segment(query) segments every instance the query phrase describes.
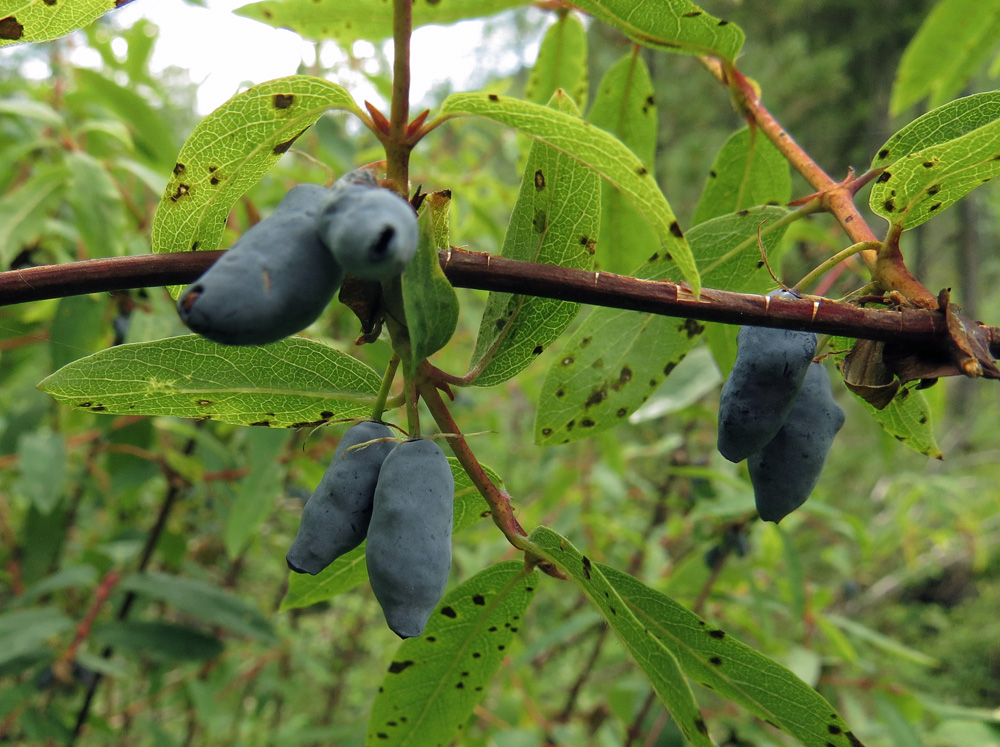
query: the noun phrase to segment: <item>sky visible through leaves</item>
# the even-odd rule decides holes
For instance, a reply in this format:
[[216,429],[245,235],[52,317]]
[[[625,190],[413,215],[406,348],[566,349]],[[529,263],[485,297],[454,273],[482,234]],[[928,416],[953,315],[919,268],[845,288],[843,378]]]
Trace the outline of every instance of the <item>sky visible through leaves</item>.
[[[254,84],[295,73],[299,63],[313,64],[316,54],[315,46],[289,31],[276,29],[232,13],[234,9],[247,4],[248,0],[206,0],[206,7],[196,7],[179,0],[130,3],[107,17],[125,28],[143,17],[159,26],[160,36],[150,65],[155,74],[170,66],[187,69],[193,81],[199,85],[197,103],[199,115],[208,114],[248,84]],[[484,72],[476,60],[482,57],[483,22],[475,19],[448,27],[428,26],[417,29],[413,36],[412,55],[414,62],[411,99],[416,105],[424,101],[433,88],[445,80],[451,80],[455,90],[474,88],[481,82],[470,77]],[[513,48],[489,56],[491,71],[507,74],[537,55],[539,40],[534,40],[517,51]],[[349,80],[337,81],[349,88],[357,100],[383,104],[383,98],[361,73],[354,73]],[[321,50],[320,60],[324,67],[332,67],[346,60],[345,52],[325,43]],[[374,50],[368,42],[358,42],[353,50],[357,57],[369,57]],[[77,64],[99,66],[99,59],[88,60],[82,54]],[[32,76],[47,77],[47,72],[39,68],[26,71]],[[0,64],[4,63],[5,51],[0,51]],[[387,49],[391,60],[391,42]]]

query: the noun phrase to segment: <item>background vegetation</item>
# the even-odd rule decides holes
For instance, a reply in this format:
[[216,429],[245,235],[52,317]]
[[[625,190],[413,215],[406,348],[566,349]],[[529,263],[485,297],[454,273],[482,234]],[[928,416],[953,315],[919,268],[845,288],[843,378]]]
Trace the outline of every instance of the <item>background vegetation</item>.
[[[279,611],[289,580],[284,561],[303,503],[324,469],[342,429],[275,431],[169,418],[110,417],[60,406],[34,387],[68,362],[116,344],[184,333],[166,291],[153,289],[0,307],[0,741],[19,744],[69,744],[81,713],[90,717],[80,744],[363,744],[371,701],[398,644],[366,586],[313,606]],[[796,672],[836,706],[865,745],[1000,745],[1000,590],[996,392],[991,382],[944,379],[928,391],[943,462],[914,454],[883,433],[845,390],[837,395],[849,416],[813,498],[779,527],[756,521],[749,482],[714,451],[720,375],[704,345],[689,356],[630,425],[566,446],[542,449],[532,444],[534,407],[557,344],[526,371],[500,387],[459,390],[452,412],[471,432],[478,457],[503,477],[524,527],[545,523],[569,537],[596,561],[627,570]],[[118,29],[113,14],[63,40],[4,51],[0,72],[0,263],[2,269],[149,252],[150,221],[183,140],[195,125],[194,86],[179,70],[155,77],[147,66],[158,32],[148,23]],[[772,112],[832,175],[864,167],[886,137],[927,108],[924,101],[890,117],[888,109],[898,59],[934,3],[776,0],[711,7],[747,31],[741,69],[758,81]],[[461,742],[470,745],[680,745],[684,740],[600,617],[570,586],[546,578]],[[495,126],[466,120],[433,133],[413,155],[412,183],[453,191],[452,241],[480,251],[497,251],[516,195],[525,142]],[[659,109],[656,175],[683,225],[689,225],[716,152],[743,121],[695,59],[645,51]],[[994,324],[1000,317],[997,255],[999,192],[986,188],[907,236],[909,264],[929,288],[949,287],[970,315]],[[382,157],[376,140],[329,113],[241,201],[228,220],[226,246],[290,188]],[[720,745],[792,745],[792,740],[707,690],[697,693]],[[832,220],[822,216],[794,225],[787,235],[783,276],[791,282],[844,244]],[[453,585],[516,552],[484,521],[456,538]],[[358,321],[338,303],[309,333],[381,370],[392,353],[386,340],[357,348]],[[474,347],[486,293],[459,291],[462,311],[455,339],[433,361],[443,370],[462,371]],[[590,102],[604,71],[630,47],[627,39],[595,22],[587,30]],[[548,26],[555,14],[517,11],[491,20],[487,31],[507,39]],[[494,90],[523,96],[530,77],[528,69],[487,83]],[[96,70],[69,64],[70,51],[86,46],[101,55]],[[965,93],[993,88],[985,68],[963,79]],[[21,74],[29,59],[44,61],[52,75],[38,81]],[[838,297],[862,283],[847,271],[827,293]],[[111,51],[115,38],[127,41],[127,56]],[[134,576],[137,568],[155,572],[154,584]],[[381,48],[371,69],[389,70]],[[381,91],[389,87],[385,72],[371,76]],[[794,196],[812,191],[795,180]]]

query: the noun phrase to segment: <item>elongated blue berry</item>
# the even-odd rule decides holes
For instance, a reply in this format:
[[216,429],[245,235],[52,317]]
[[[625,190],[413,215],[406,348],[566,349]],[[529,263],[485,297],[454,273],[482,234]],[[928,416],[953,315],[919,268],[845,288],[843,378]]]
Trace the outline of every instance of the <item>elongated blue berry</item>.
[[739,331],[737,339],[738,349],[736,362],[722,390],[719,412],[718,449],[725,458],[733,462],[738,462],[759,451],[772,439],[781,427],[793,406],[816,350],[816,335],[809,332],[746,326]]
[[[365,539],[371,517],[375,489],[382,463],[395,445],[393,441],[377,441],[392,437],[392,432],[384,423],[364,422],[352,426],[341,439],[331,461],[318,486],[305,505],[296,537],[286,557],[286,563],[291,570],[300,573],[317,574],[342,555],[356,547]],[[361,444],[368,445],[355,449],[351,448]]]
[[353,182],[342,183],[343,177],[335,186],[335,196],[326,206],[319,219],[319,232],[324,243],[345,272],[367,280],[387,281],[401,274],[415,255],[419,238],[416,214],[406,200],[390,190]]
[[385,459],[379,475],[366,547],[366,562],[372,589],[382,608],[389,627],[402,638],[414,637],[422,633],[428,619],[444,592],[451,566],[451,538],[453,515],[454,481],[448,461],[440,447],[430,440],[415,440],[399,444]]
[[791,411],[773,439],[762,450],[748,457],[748,469],[754,489],[756,505],[761,519],[776,523],[803,504],[816,486],[835,436],[845,422],[845,415],[833,398],[829,376],[824,366],[819,363],[811,363],[802,387]]
[[315,184],[302,184],[292,188],[272,214],[251,228],[212,266],[183,292],[178,302],[178,310],[182,320],[190,329],[215,342],[230,345],[261,345],[277,341],[300,331],[317,319],[339,288],[343,278],[343,271],[319,239],[317,227],[319,213],[331,197],[331,190]]

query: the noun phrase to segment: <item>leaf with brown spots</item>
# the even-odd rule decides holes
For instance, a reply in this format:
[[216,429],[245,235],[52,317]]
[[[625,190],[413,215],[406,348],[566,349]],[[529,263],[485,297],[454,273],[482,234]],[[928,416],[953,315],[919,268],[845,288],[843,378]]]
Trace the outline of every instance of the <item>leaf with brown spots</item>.
[[9,0],[0,4],[0,47],[16,43],[49,41],[66,35],[74,31],[88,26],[115,6],[106,0],[45,0],[41,2],[37,0]]
[[[860,402],[874,419],[887,433],[918,453],[937,459],[943,459],[944,455],[936,441],[929,403],[923,393],[912,386],[903,386],[883,408],[877,409],[858,392],[854,392]],[[848,338],[837,337],[832,340],[831,349],[845,351],[852,349],[854,341]],[[845,357],[843,353],[836,357],[841,368],[845,365]]]
[[752,713],[811,747],[854,747],[846,735],[850,728],[820,694],[789,670],[703,620],[670,598],[625,573],[596,563],[593,572],[601,572],[640,623],[675,656],[685,675],[746,708]]
[[[608,69],[601,80],[588,119],[592,124],[617,136],[641,161],[651,173],[654,166],[658,121],[653,96],[654,90],[649,70],[638,49],[634,48]],[[598,267],[603,271],[628,275],[661,247],[655,231],[621,192],[605,182],[601,186],[601,224],[597,258]]]
[[679,278],[687,281],[696,295],[700,292],[701,280],[688,243],[671,232],[670,226],[676,221],[672,208],[656,182],[635,153],[611,133],[589,124],[566,112],[506,96],[495,99],[481,93],[456,93],[448,97],[441,106],[440,115],[444,119],[462,116],[479,116],[512,128],[557,150],[591,169],[624,195],[642,217],[654,228],[657,238],[676,261]]
[[[201,250],[218,250],[229,212],[238,199],[262,178],[294,141],[328,109],[342,109],[360,116],[360,111],[348,92],[337,84],[310,76],[291,76],[260,84],[238,94],[203,119],[195,128],[176,157],[177,166],[167,183],[153,219],[152,232],[152,250],[157,253],[185,251],[195,244]],[[218,170],[226,176],[222,180],[213,173]],[[175,297],[180,288],[172,288]]]
[[523,561],[506,561],[487,568],[452,590],[442,599],[437,612],[432,614],[422,636],[405,640],[398,649],[373,703],[368,726],[369,744],[419,746],[452,743],[485,693],[485,688],[497,670],[533,596],[539,572],[526,572]]
[[565,538],[547,527],[538,527],[528,536],[529,550],[553,564],[578,585],[602,615],[649,680],[660,699],[676,721],[686,738],[696,747],[713,747],[693,694],[674,656],[631,610],[604,573],[605,567],[592,562]]
[[574,0],[574,6],[619,29],[637,43],[678,53],[710,56],[733,62],[741,50],[744,40],[744,33],[737,25],[710,15],[689,0],[672,0],[637,4],[635,0]]
[[923,115],[900,130],[888,140],[872,163],[872,167],[892,171],[892,180],[875,182],[868,202],[875,213],[904,228],[915,227],[937,214],[1000,172],[1000,92],[992,91],[960,98]]
[[381,381],[380,375],[356,359],[325,344],[295,336],[270,345],[238,347],[218,345],[193,334],[153,341],[115,346],[70,363],[43,380],[38,387],[60,401],[74,406],[83,401],[99,402],[106,414],[153,415],[211,419],[242,425],[267,421],[274,428],[291,428],[297,423],[329,420],[321,415],[326,412],[337,418],[364,417],[369,414]]
[[[535,440],[540,445],[554,445],[583,438],[616,426],[648,400],[674,366],[684,358],[701,337],[704,326],[699,322],[617,309],[596,308],[566,343],[557,361],[550,368],[542,388],[535,424]],[[688,239],[710,287],[736,291],[757,290],[761,284],[772,282],[765,268],[758,268],[757,227],[763,223],[761,239],[767,251],[775,249],[784,230],[767,228],[788,213],[782,208],[767,207],[751,210],[743,216],[733,214],[708,221],[688,231]],[[638,269],[638,276],[656,280],[676,277],[676,265],[666,258],[658,258]],[[591,427],[570,429],[567,423],[580,423],[585,416]]]
[[[501,255],[508,258],[585,269],[594,267],[589,245],[598,238],[600,205],[600,178],[579,162],[538,141],[530,149],[519,193],[505,234]],[[492,386],[506,381],[527,367],[537,356],[536,349],[547,347],[558,338],[575,317],[580,307],[578,303],[492,291],[487,300],[469,370],[480,371],[474,383],[478,386]],[[549,104],[555,108],[577,115],[576,106],[564,94],[557,94]]]

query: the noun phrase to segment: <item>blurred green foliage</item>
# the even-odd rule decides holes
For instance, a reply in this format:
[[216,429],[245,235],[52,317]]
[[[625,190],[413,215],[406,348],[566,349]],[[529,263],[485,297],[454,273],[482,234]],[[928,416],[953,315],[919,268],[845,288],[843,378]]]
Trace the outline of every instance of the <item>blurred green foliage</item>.
[[[104,675],[81,745],[363,744],[371,701],[398,645],[366,586],[312,607],[277,613],[289,577],[283,561],[305,499],[319,480],[342,427],[297,431],[275,447],[273,508],[244,543],[225,542],[227,528],[265,435],[242,427],[164,418],[116,418],[58,406],[34,386],[69,361],[118,343],[154,340],[183,332],[166,291],[153,289],[0,307],[0,742],[68,744],[94,672]],[[846,390],[837,394],[848,415],[814,497],[778,528],[756,520],[744,467],[727,464],[714,450],[719,377],[708,354],[692,353],[652,397],[655,413],[587,440],[545,450],[532,445],[534,411],[558,343],[515,378],[491,389],[456,389],[452,410],[480,460],[502,475],[522,526],[548,525],[570,538],[595,561],[626,570],[790,668],[832,702],[868,747],[1000,745],[1000,622],[997,618],[1000,460],[992,382],[942,381],[927,391],[945,461],[926,460],[884,434]],[[176,70],[155,76],[148,68],[157,30],[146,22],[124,29],[104,21],[66,40],[8,50],[0,67],[0,256],[3,269],[149,251],[149,223],[182,141],[195,125],[194,85]],[[920,111],[887,116],[895,66],[932,3],[781,0],[714,7],[747,32],[740,68],[760,84],[765,102],[793,136],[834,176],[867,164],[878,145]],[[461,743],[476,746],[684,744],[645,679],[582,596],[545,577]],[[412,183],[453,192],[451,243],[499,253],[527,151],[521,139],[486,122],[465,120],[432,133],[413,154]],[[688,226],[716,152],[742,122],[719,87],[692,58],[642,51],[653,78],[659,123],[655,174],[684,226]],[[992,323],[1000,318],[996,245],[1000,197],[994,188],[906,235],[908,261],[929,288],[950,286],[967,311]],[[232,210],[224,244],[274,207],[291,184],[327,178],[382,156],[375,139],[326,114]],[[719,744],[764,747],[793,741],[701,687],[696,695]],[[787,234],[783,277],[793,281],[846,243],[828,218],[817,217]],[[387,339],[357,347],[358,320],[336,303],[308,333],[382,371],[392,354]],[[453,586],[513,553],[496,529],[481,521],[454,541]],[[433,360],[443,371],[463,372],[473,351],[487,294],[459,289],[460,313],[455,337]],[[73,649],[74,631],[112,570],[126,577],[100,609],[98,624],[111,625],[134,589],[128,619],[146,628],[106,630]],[[588,28],[590,102],[603,73],[630,48],[620,33],[594,22]],[[490,23],[495,34],[537,38],[551,15],[519,12]],[[133,574],[149,552],[149,570],[183,579],[186,590],[159,589]],[[484,81],[488,89],[522,95],[529,71]],[[92,48],[101,58],[98,70],[68,62],[72,48]],[[827,294],[835,298],[863,284],[861,276],[847,272]],[[375,49],[376,84],[388,88],[385,52]],[[993,85],[979,72],[967,84],[972,91]],[[27,65],[45,65],[45,77],[24,76]],[[111,41],[126,40],[130,54],[115,55]],[[201,594],[202,605],[184,606],[183,594]],[[793,195],[809,191],[797,178]]]

